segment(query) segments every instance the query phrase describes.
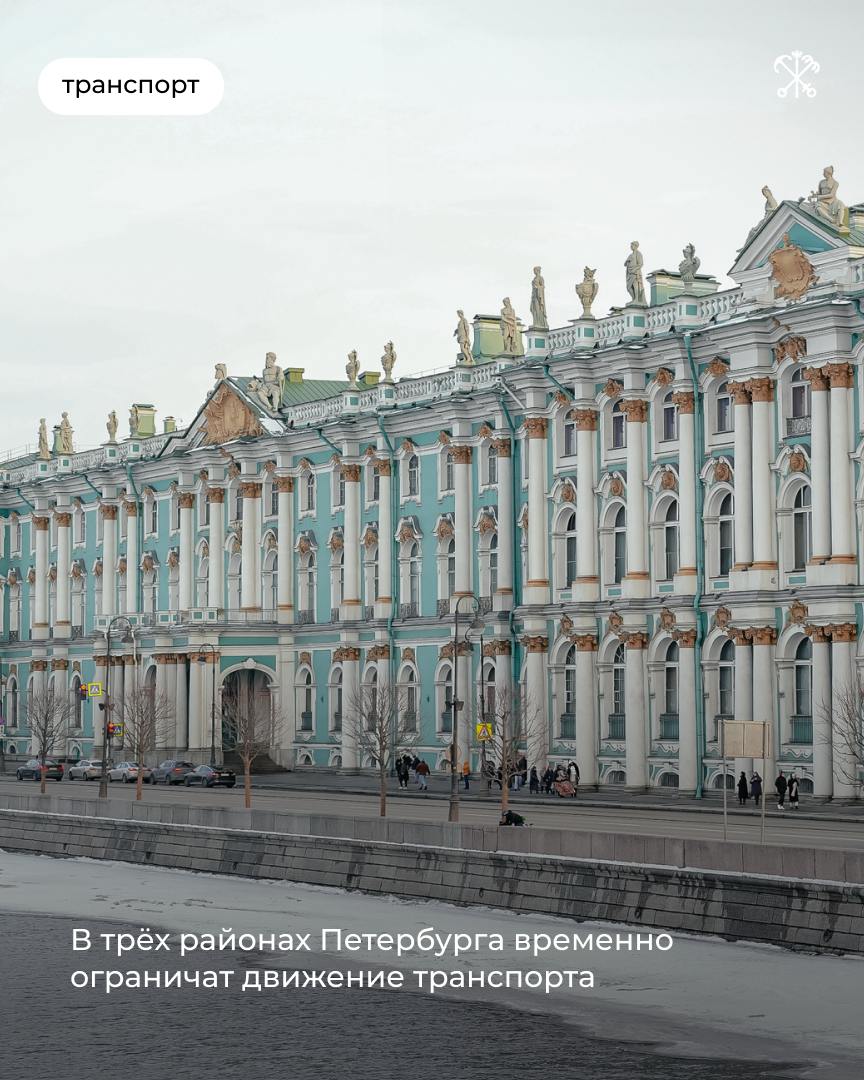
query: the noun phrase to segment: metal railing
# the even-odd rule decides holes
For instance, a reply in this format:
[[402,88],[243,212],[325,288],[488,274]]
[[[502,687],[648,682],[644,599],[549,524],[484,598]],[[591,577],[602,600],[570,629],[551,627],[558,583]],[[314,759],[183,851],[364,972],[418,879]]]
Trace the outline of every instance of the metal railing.
[[414,618],[418,617],[418,605],[415,601],[414,603],[405,603],[399,605],[400,619]]
[[574,713],[568,712],[560,714],[560,738],[570,740],[575,739],[576,729],[576,717]]
[[305,711],[300,713],[301,723],[300,731],[307,731],[311,732],[313,730],[312,717],[312,713],[308,711]]
[[436,612],[438,616],[444,616],[449,614],[450,608],[450,599],[437,599]]
[[809,416],[789,417],[786,418],[786,433],[787,437],[809,434],[811,431],[811,417]]
[[297,625],[307,625],[315,622],[315,614],[313,610],[309,609],[302,609],[297,612],[296,621]]
[[610,713],[608,716],[608,739],[623,740],[626,736],[626,716],[622,713]]
[[659,735],[660,739],[679,740],[679,713],[664,713],[659,716],[660,731]]
[[792,715],[790,718],[790,735],[789,744],[806,745],[812,744],[813,740],[813,721],[811,715]]

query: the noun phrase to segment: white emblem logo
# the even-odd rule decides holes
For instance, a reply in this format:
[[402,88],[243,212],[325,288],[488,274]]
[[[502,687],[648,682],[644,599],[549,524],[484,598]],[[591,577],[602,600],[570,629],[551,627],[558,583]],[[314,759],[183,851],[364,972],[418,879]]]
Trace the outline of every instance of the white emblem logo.
[[777,57],[774,62],[774,71],[779,74],[783,74],[789,78],[789,82],[779,88],[776,94],[782,99],[787,98],[793,89],[796,100],[803,95],[812,98],[816,96],[817,90],[812,84],[805,81],[804,76],[811,72],[815,74],[820,72],[820,64],[810,55],[794,49],[790,54],[783,54]]

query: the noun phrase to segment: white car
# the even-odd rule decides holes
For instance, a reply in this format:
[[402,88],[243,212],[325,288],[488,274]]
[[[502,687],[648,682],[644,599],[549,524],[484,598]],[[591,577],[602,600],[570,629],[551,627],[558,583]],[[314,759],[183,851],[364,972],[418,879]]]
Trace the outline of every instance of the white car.
[[96,780],[101,777],[102,761],[95,759],[82,759],[68,769],[69,780],[81,779],[86,780]]
[[[138,763],[124,761],[112,766],[108,771],[108,778],[110,782],[116,780],[131,783],[137,782],[139,769]],[[143,782],[150,782],[152,777],[151,769],[145,766],[143,769]]]

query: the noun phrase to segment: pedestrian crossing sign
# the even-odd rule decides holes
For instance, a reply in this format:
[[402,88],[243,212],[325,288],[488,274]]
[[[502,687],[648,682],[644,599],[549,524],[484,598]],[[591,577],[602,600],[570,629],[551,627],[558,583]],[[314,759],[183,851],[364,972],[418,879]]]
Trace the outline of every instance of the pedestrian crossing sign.
[[87,684],[87,697],[99,697],[103,696],[103,687],[101,683],[97,682],[91,682]]
[[123,738],[124,734],[124,728],[122,723],[115,723],[113,722],[108,724],[108,735],[115,738]]
[[491,723],[476,723],[476,734],[478,741],[487,741],[492,739],[493,733]]

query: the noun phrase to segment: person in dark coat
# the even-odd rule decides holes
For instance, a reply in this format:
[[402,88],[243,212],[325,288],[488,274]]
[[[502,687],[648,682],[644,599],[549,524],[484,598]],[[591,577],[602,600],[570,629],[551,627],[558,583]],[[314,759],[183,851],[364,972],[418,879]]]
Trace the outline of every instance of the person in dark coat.
[[784,805],[788,784],[786,778],[781,770],[779,773],[775,782],[775,788],[777,792],[778,800],[778,809],[785,810],[785,805]]
[[762,779],[759,773],[754,771],[751,778],[751,785],[750,790],[751,796],[754,800],[757,808],[760,806],[762,794]]
[[739,801],[739,805],[745,806],[748,800],[749,794],[748,784],[746,774],[742,771],[738,780],[737,789]]
[[540,782],[537,771],[536,766],[532,766],[530,771],[529,790],[530,794],[538,794],[540,791]]
[[507,810],[502,816],[499,822],[499,826],[524,826],[525,822],[523,817],[511,810]]
[[788,780],[787,792],[789,799],[789,804],[791,808],[797,811],[799,808],[799,781],[793,772]]

